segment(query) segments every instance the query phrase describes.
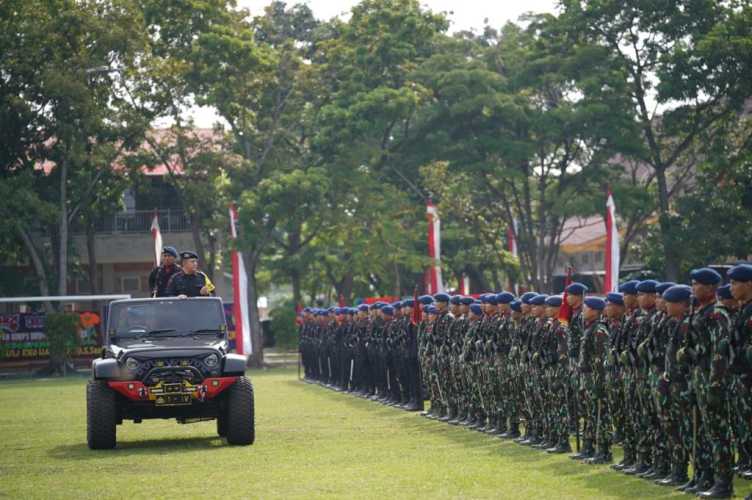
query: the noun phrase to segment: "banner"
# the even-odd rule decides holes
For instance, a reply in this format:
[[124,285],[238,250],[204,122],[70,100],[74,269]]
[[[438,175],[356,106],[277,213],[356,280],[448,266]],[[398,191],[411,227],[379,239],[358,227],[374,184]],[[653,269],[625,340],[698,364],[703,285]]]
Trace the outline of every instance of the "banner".
[[[48,343],[45,333],[45,313],[17,313],[0,315],[0,361],[34,360],[43,359],[49,357]],[[81,357],[98,355],[101,351],[102,342],[100,331],[102,321],[98,313],[90,311],[77,313],[79,317],[78,346],[74,354]]]
[[441,269],[440,227],[440,220],[437,209],[430,199],[427,202],[428,236],[428,252],[432,263],[428,271],[427,282],[426,286],[428,294],[434,294],[444,292]]
[[152,221],[151,228],[151,232],[154,243],[155,266],[159,266],[160,264],[162,250],[163,246],[163,242],[159,225],[157,212],[155,213]]
[[[252,354],[251,332],[250,325],[250,317],[248,308],[247,285],[247,276],[242,255],[239,251],[233,250],[231,255],[232,271],[233,301],[233,314],[236,334],[236,353],[248,355]],[[237,228],[237,207],[233,204],[230,208],[231,240],[237,240],[238,235]]]
[[605,268],[604,292],[618,292],[620,262],[619,236],[616,221],[615,203],[612,194],[609,189],[607,198],[605,222],[606,226]]

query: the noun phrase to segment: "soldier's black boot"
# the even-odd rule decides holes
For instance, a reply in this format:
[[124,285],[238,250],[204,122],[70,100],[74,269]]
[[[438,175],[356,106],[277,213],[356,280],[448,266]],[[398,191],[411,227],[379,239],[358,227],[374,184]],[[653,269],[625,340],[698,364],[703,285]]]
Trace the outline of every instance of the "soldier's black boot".
[[443,422],[447,422],[452,419],[454,418],[454,409],[452,406],[448,406],[442,417],[438,419]]
[[582,448],[580,452],[570,456],[571,459],[576,460],[583,460],[588,459],[593,457],[595,453],[594,449],[594,445],[592,441],[584,441]]
[[493,435],[498,433],[498,416],[496,415],[491,415],[489,418],[489,422],[486,428],[485,432],[488,434]]
[[634,464],[634,457],[633,453],[629,450],[625,450],[624,459],[620,462],[611,466],[612,469],[618,471],[622,471],[633,466]]
[[664,486],[679,486],[684,484],[688,481],[687,470],[687,464],[679,464],[673,463],[671,469],[671,473],[668,477],[661,479],[656,480],[655,483]]
[[508,428],[507,432],[503,433],[500,437],[506,439],[515,439],[519,438],[520,434],[519,428],[519,424],[516,420],[511,422]]
[[628,475],[636,475],[643,474],[650,469],[649,465],[641,461],[637,461],[632,467],[626,468],[621,471]]
[[702,491],[698,491],[698,496],[705,498],[730,498],[733,494],[733,483],[731,478],[722,478],[718,477],[715,481],[712,487],[708,490]]
[[682,490],[686,493],[690,494],[694,494],[711,489],[713,485],[712,476],[712,472],[708,470],[700,470],[696,477],[691,481],[692,485]]
[[506,417],[502,416],[498,416],[500,417],[497,420],[497,426],[496,424],[497,431],[498,432],[494,433],[500,437],[504,435],[508,432],[507,429],[507,421]]
[[598,465],[610,463],[613,461],[613,457],[610,451],[607,447],[603,446],[599,446],[598,450],[594,456],[584,461],[592,465]]
[[567,435],[560,437],[558,444],[554,447],[552,447],[546,450],[547,453],[558,454],[571,453],[572,449]]

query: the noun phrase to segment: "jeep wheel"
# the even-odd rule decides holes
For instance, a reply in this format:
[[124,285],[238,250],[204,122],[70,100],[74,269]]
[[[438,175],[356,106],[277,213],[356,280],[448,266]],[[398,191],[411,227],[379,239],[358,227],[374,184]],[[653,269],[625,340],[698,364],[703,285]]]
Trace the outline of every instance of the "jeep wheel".
[[217,430],[217,434],[221,437],[226,437],[227,433],[227,411],[221,408],[216,420]]
[[116,445],[116,427],[118,418],[116,394],[107,385],[105,381],[90,381],[87,385],[87,441],[89,449],[113,449]]
[[252,383],[244,376],[238,378],[237,382],[228,389],[228,394],[226,420],[226,436],[229,444],[240,445],[248,445],[253,444],[255,437],[254,414],[254,397]]

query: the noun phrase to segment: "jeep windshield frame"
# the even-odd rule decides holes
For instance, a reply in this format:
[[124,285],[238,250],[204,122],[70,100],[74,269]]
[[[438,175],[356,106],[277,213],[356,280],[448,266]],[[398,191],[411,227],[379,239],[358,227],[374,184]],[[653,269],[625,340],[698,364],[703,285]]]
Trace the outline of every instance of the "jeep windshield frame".
[[228,339],[223,305],[219,298],[198,298],[180,299],[171,297],[155,299],[132,299],[113,302],[109,305],[106,334],[106,344],[110,345],[114,339],[124,339],[131,340],[149,338],[182,337],[191,337],[216,332],[217,339]]

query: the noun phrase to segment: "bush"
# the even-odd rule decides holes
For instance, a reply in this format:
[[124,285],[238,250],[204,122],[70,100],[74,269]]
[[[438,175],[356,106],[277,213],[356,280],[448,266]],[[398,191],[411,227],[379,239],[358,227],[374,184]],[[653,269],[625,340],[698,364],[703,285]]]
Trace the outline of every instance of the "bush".
[[49,313],[45,319],[45,334],[48,340],[49,350],[50,368],[54,371],[59,372],[64,375],[66,371],[66,366],[72,354],[75,350],[78,344],[78,337],[79,317],[77,314],[57,313]]
[[297,348],[298,342],[298,328],[296,322],[296,314],[293,302],[285,302],[283,305],[275,308],[270,311],[271,321],[271,330],[276,342],[276,347],[283,349],[292,349]]

